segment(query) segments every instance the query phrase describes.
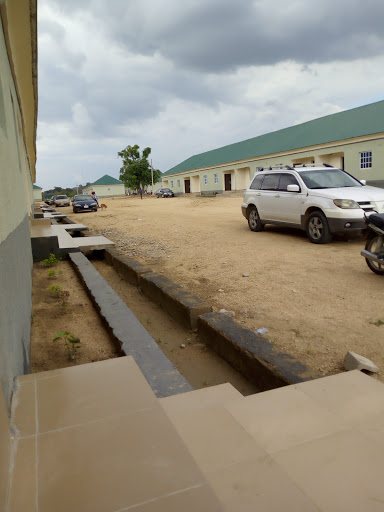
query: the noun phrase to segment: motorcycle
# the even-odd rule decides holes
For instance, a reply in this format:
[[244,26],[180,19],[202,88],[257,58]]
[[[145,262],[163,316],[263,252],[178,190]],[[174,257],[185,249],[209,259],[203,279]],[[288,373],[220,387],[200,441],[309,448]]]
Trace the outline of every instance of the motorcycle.
[[365,214],[365,220],[368,229],[365,249],[361,251],[361,255],[365,258],[367,264],[371,271],[379,275],[384,275],[384,214],[373,213],[368,216]]

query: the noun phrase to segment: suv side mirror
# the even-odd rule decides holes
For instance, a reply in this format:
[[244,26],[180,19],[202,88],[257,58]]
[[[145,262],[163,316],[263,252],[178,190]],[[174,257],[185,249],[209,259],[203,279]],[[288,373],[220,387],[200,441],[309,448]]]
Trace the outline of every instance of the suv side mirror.
[[364,178],[363,180],[359,180],[361,184],[365,186],[366,185],[366,181]]
[[300,188],[299,185],[295,184],[291,184],[287,186],[287,191],[290,192],[300,192]]

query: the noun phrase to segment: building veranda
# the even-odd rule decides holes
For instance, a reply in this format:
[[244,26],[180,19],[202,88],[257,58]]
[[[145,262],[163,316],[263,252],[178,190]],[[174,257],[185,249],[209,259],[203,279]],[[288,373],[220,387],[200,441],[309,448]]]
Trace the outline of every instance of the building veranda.
[[193,156],[175,166],[163,174],[161,187],[169,187],[177,194],[242,191],[246,189],[251,179],[258,170],[269,166],[311,164],[321,165],[325,163],[345,170],[358,179],[365,179],[369,185],[384,187],[383,167],[384,163],[384,100],[327,116],[229,145]]

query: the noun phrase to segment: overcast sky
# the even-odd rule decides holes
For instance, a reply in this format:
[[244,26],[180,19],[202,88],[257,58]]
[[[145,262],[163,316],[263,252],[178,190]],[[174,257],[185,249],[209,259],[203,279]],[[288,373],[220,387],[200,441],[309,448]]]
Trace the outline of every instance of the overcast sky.
[[45,189],[55,186],[72,187],[80,183],[93,182],[105,174],[119,178],[120,161],[116,153],[128,145],[152,148],[153,167],[164,172],[192,155],[322,116],[384,99],[384,0],[219,0],[38,0],[39,72],[39,96],[37,184]]

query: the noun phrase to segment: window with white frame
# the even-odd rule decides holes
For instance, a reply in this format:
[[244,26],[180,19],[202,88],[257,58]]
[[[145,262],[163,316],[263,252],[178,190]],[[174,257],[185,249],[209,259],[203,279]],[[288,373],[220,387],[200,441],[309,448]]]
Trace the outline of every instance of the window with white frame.
[[367,151],[365,152],[361,152],[360,155],[360,168],[362,169],[371,168],[372,166],[372,153],[371,151]]
[[177,180],[177,186],[180,187],[181,185],[180,180]]
[[214,183],[217,184],[218,184],[218,175],[216,172],[214,175]]
[[204,183],[205,185],[208,184],[208,176],[206,175],[204,175]]

